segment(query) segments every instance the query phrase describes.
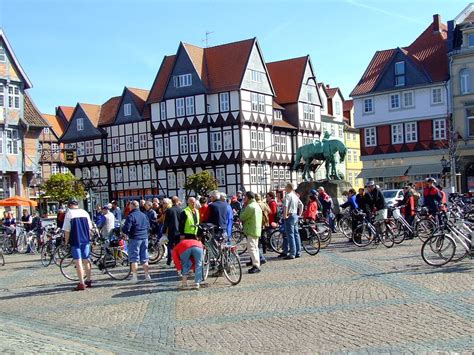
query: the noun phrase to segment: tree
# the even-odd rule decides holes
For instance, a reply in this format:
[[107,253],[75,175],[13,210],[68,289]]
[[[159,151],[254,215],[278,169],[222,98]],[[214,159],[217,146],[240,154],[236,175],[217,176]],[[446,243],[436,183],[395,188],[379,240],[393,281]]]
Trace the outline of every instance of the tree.
[[54,200],[60,203],[66,203],[69,198],[74,197],[78,199],[83,199],[86,197],[86,193],[85,188],[82,182],[75,178],[76,177],[69,172],[68,173],[62,174],[62,173],[53,175],[41,186],[41,190],[43,190],[45,195],[49,197],[52,200]]
[[216,179],[207,171],[202,171],[202,172],[191,175],[187,178],[186,182],[184,187],[186,191],[194,191],[197,195],[204,196],[208,196],[209,192],[218,189],[218,183]]

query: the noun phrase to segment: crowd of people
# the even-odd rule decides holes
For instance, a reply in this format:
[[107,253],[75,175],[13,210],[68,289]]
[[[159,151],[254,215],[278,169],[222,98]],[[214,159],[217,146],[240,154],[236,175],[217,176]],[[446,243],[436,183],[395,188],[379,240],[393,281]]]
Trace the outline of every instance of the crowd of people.
[[[273,192],[267,193],[265,197],[250,191],[243,193],[239,190],[236,195],[229,197],[224,192],[214,191],[210,192],[208,197],[189,197],[185,207],[179,197],[136,201],[129,201],[122,212],[116,201],[97,207],[92,217],[103,238],[109,238],[120,233],[127,236],[127,247],[132,275],[131,282],[138,282],[137,269],[139,263],[143,266],[146,282],[151,280],[148,263],[148,241],[150,233],[156,235],[167,245],[167,256],[166,263],[169,267],[173,263],[182,278],[183,286],[187,285],[187,279],[190,271],[194,270],[194,287],[199,288],[202,281],[202,242],[198,225],[204,223],[209,223],[217,227],[217,232],[224,240],[231,241],[232,230],[235,222],[240,222],[247,241],[247,250],[250,256],[248,273],[253,274],[261,272],[261,265],[266,263],[260,239],[263,231],[276,228],[283,223],[286,237],[283,246],[283,252],[279,257],[289,260],[301,257],[301,239],[299,233],[298,222],[301,217],[312,222],[322,217],[328,222],[331,229],[335,232],[335,215],[333,199],[322,186],[310,192],[308,204],[304,206],[292,183],[288,183],[285,188],[285,194],[278,200]],[[57,225],[64,230],[66,243],[71,246],[71,253],[76,263],[79,282],[75,289],[82,290],[92,286],[89,258],[90,250],[90,231],[93,225],[88,213],[78,207],[78,201],[72,197],[68,202],[67,209],[58,209]],[[381,190],[373,181],[369,181],[364,188],[357,190],[351,189],[346,193],[347,201],[340,206],[353,212],[360,211],[374,216],[376,221],[381,221],[387,218],[387,207]],[[423,193],[423,203],[428,209],[430,213],[435,214],[446,206],[446,195],[433,178],[428,178]],[[404,188],[404,199],[397,203],[403,207],[403,213],[408,223],[412,222],[421,197],[412,184],[407,184]],[[11,212],[6,212],[1,225],[10,230],[14,230],[16,222]],[[34,219],[25,208],[21,220],[29,229],[34,227]],[[353,230],[357,221],[353,217]]]

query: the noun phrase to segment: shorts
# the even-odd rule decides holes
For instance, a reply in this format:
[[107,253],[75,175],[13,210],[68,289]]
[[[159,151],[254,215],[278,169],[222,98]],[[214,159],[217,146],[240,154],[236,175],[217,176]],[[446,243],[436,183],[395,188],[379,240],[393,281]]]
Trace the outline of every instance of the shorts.
[[148,262],[148,239],[129,239],[128,244],[128,248],[129,262],[133,263],[137,263],[140,261],[141,264]]
[[380,209],[382,210],[378,210],[375,217],[375,221],[378,222],[382,222],[387,219],[388,214],[388,210],[386,209]]
[[84,244],[80,246],[71,246],[71,253],[72,257],[75,261],[80,259],[85,260],[89,259],[90,253],[90,244]]

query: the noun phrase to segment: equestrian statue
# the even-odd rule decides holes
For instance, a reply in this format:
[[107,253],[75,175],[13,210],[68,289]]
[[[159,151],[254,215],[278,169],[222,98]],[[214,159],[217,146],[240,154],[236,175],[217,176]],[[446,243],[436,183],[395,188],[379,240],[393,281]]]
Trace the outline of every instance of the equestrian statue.
[[292,170],[296,171],[300,166],[301,159],[304,159],[303,168],[303,175],[302,177],[304,181],[313,180],[311,176],[311,171],[312,161],[315,160],[324,161],[326,169],[326,180],[343,180],[336,169],[336,163],[335,154],[339,152],[339,161],[342,162],[345,158],[347,151],[347,149],[343,142],[336,139],[329,139],[331,134],[329,132],[325,132],[322,141],[315,141],[312,143],[301,146],[297,149],[295,161]]

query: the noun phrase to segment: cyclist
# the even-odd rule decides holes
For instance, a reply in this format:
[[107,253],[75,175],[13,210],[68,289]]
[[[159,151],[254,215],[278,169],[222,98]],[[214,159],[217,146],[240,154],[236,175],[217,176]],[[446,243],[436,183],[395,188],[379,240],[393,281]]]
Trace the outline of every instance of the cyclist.
[[439,209],[439,205],[440,205],[442,201],[442,197],[439,190],[433,185],[437,182],[433,177],[428,177],[425,181],[426,185],[423,191],[423,205],[428,208],[429,213],[434,216],[436,215]]
[[374,181],[368,181],[366,185],[368,192],[366,195],[367,199],[368,206],[371,212],[375,214],[375,221],[377,222],[384,221],[387,217],[387,210],[385,200],[383,195],[378,186],[376,186]]
[[[412,190],[409,185],[406,185],[403,190],[404,194],[404,196],[403,200],[398,203],[399,206],[404,206],[402,211],[404,215],[405,220],[411,225],[413,224],[414,217],[416,213],[416,207],[414,195],[413,196]],[[412,237],[411,235],[409,239],[413,238]]]
[[351,188],[348,192],[348,197],[346,202],[340,205],[340,208],[343,209],[349,207],[350,211],[351,211],[352,221],[351,225],[352,227],[352,231],[356,230],[357,225],[357,221],[354,215],[353,216],[353,212],[359,209],[359,207],[356,200],[356,193],[355,189]]

